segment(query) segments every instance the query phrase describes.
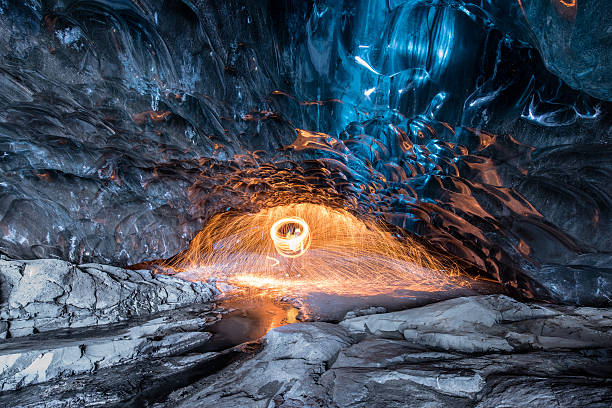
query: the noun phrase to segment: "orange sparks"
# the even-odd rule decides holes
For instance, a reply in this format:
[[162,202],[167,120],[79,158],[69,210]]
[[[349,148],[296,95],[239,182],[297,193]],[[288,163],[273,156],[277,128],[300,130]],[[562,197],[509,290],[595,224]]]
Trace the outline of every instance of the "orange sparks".
[[275,246],[277,252],[282,256],[289,258],[296,258],[303,255],[310,246],[310,233],[308,225],[304,220],[298,217],[283,218],[274,223],[270,230],[270,236]]
[[307,292],[318,291],[330,293],[360,295],[392,292],[396,290],[425,291],[430,292],[450,289],[467,285],[458,267],[451,262],[432,255],[421,245],[412,239],[396,237],[378,221],[371,219],[360,219],[347,211],[318,204],[302,203],[265,208],[256,213],[227,213],[215,215],[192,242],[189,249],[168,266],[180,272],[183,277],[193,280],[207,280],[213,278],[236,286],[275,289],[285,292]]

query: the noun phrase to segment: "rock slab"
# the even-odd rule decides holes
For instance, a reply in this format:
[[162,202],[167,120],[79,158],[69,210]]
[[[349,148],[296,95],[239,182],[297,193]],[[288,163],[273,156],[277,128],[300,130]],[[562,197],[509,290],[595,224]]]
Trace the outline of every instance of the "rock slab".
[[64,261],[48,259],[25,261],[0,260],[0,338],[19,337],[41,332],[63,328],[73,328],[99,325],[121,321],[129,318],[172,309],[190,304],[210,302],[217,293],[215,287],[204,283],[190,282],[142,270],[136,271],[98,264],[75,265]]
[[323,323],[300,323],[271,330],[265,337],[263,351],[246,362],[231,366],[204,380],[172,393],[159,407],[235,406],[271,408],[318,407],[504,407],[526,406],[543,408],[588,406],[605,408],[612,405],[612,309],[526,304],[501,295],[458,298],[404,311],[355,317],[335,325]]

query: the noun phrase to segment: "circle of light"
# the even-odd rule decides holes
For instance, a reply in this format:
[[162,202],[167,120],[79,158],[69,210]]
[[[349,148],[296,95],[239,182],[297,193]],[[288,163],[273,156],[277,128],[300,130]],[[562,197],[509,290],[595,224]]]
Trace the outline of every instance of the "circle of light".
[[[298,217],[286,217],[275,222],[270,229],[270,236],[279,255],[289,258],[296,258],[302,256],[307,251],[310,246],[311,240],[309,226],[304,220]],[[279,232],[282,227],[288,224],[298,224],[301,228],[300,234],[289,238],[282,236]]]

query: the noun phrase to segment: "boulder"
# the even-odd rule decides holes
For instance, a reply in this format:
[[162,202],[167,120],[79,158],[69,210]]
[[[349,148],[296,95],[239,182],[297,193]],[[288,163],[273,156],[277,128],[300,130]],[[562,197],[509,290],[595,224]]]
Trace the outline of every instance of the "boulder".
[[330,323],[298,323],[270,330],[264,339],[264,350],[251,359],[238,366],[231,366],[220,375],[207,379],[205,384],[196,384],[171,396],[166,403],[169,406],[185,406],[246,407],[293,406],[294,401],[299,406],[326,407],[325,388],[318,383],[319,376],[332,365],[340,350],[350,345],[353,341],[344,328]]

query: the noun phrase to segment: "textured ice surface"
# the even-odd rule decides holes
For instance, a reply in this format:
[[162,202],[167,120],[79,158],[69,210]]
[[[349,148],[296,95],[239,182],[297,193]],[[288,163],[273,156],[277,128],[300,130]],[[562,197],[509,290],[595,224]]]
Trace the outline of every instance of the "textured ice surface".
[[[121,265],[171,256],[183,249],[211,214],[231,208],[244,210],[281,201],[289,194],[346,206],[358,213],[371,213],[480,267],[485,275],[529,294],[549,292],[567,302],[607,302],[610,298],[609,260],[612,227],[610,213],[610,128],[609,25],[605,3],[577,1],[576,11],[561,9],[561,2],[339,1],[161,1],[155,0],[0,1],[0,251],[15,258],[53,257],[80,262],[101,262]],[[546,285],[534,285],[525,276],[546,279]]]

